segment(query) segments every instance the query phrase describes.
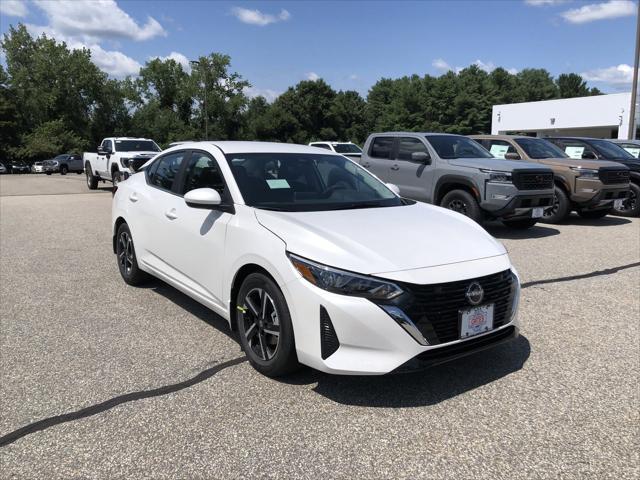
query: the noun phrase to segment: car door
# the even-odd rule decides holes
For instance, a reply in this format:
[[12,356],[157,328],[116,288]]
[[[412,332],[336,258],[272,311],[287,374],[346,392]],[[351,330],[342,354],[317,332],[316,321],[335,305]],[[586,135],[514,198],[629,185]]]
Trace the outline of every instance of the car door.
[[222,300],[222,267],[225,251],[225,241],[227,226],[233,215],[226,209],[206,209],[190,207],[184,202],[183,197],[189,191],[200,188],[212,188],[220,194],[223,204],[228,206],[233,204],[230,194],[216,159],[208,152],[193,150],[185,165],[184,171],[180,178],[180,186],[177,191],[179,197],[176,197],[171,208],[175,218],[165,223],[170,231],[170,237],[175,244],[169,247],[163,254],[166,262],[172,266],[178,279],[186,289],[202,298],[216,308],[226,309]]
[[83,170],[82,162],[82,158],[79,155],[75,154],[70,155],[68,162],[69,164],[69,170],[75,172]]
[[361,165],[370,171],[384,182],[393,183],[393,175],[397,168],[394,155],[394,149],[395,137],[386,135],[374,137],[371,142],[366,158],[361,161]]
[[[424,141],[415,137],[407,137],[399,136],[397,140],[396,157],[396,161],[391,167],[393,173],[390,182],[396,184],[400,189],[401,196],[427,202],[431,202],[431,194],[433,179],[433,165],[429,151]],[[416,160],[413,153],[423,153],[427,155],[429,160]]]
[[[132,234],[140,239],[136,244],[145,250],[137,253],[142,262],[155,272],[168,277],[171,281],[178,277],[175,265],[175,250],[180,248],[178,241],[180,237],[175,226],[179,211],[184,203],[183,198],[177,193],[178,179],[184,161],[189,153],[187,149],[160,156],[145,172],[146,184],[134,186],[129,194],[130,207],[135,213],[136,218],[133,227]],[[135,230],[136,225],[144,225],[144,229]]]
[[[98,153],[96,170],[102,177],[107,178],[111,178],[110,173],[108,168],[109,160],[110,155]],[[102,142],[101,146],[103,150],[113,152],[113,143],[110,139],[106,139]]]

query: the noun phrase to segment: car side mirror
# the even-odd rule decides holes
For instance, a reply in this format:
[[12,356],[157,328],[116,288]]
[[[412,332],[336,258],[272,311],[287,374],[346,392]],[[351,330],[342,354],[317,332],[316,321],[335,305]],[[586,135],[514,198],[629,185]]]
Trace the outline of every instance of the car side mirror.
[[597,159],[597,157],[594,152],[589,151],[585,151],[582,155],[582,159],[586,159],[595,160]]
[[431,163],[431,159],[429,155],[425,152],[413,152],[411,155],[411,159],[412,161],[422,163],[427,165]]
[[386,183],[385,186],[397,195],[400,196],[400,191],[399,187],[395,184],[391,183]]
[[220,195],[216,190],[209,188],[199,188],[187,192],[184,196],[184,200],[188,207],[206,209],[215,209],[220,206],[222,201]]
[[521,158],[519,154],[515,152],[509,152],[504,155],[504,159],[509,160],[520,160]]

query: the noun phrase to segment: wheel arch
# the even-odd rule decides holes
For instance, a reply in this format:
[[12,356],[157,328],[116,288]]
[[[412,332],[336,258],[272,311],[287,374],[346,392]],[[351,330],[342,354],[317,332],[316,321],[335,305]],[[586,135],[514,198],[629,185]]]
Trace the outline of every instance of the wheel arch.
[[640,186],[640,172],[632,171],[630,173],[630,181]]
[[446,175],[437,180],[434,198],[434,204],[439,205],[446,194],[454,190],[464,190],[472,194],[479,204],[481,201],[481,194],[474,182],[468,178],[462,176],[452,175]]
[[116,219],[114,226],[112,238],[112,242],[113,252],[115,255],[116,251],[116,240],[117,232],[121,225],[127,223],[125,219],[121,216]]
[[237,301],[237,297],[240,287],[245,279],[250,275],[254,273],[259,273],[263,274],[272,280],[278,286],[278,281],[262,266],[255,263],[247,263],[238,269],[235,274],[231,283],[230,297],[229,302],[229,323],[232,330],[237,332],[237,326],[233,314]]
[[567,194],[569,198],[571,195],[571,188],[567,181],[563,178],[557,175],[554,175],[554,185],[557,186],[563,190],[565,194]]

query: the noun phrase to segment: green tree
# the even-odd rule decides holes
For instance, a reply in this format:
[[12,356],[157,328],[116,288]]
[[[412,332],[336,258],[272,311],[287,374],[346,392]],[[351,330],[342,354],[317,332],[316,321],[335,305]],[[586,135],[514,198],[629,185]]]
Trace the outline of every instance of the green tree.
[[60,153],[79,153],[86,149],[89,145],[87,139],[80,136],[66,127],[63,120],[53,120],[42,124],[37,127],[30,133],[24,135],[22,144],[16,151],[19,157],[30,159],[42,159],[51,157]]
[[586,82],[580,75],[574,73],[562,74],[557,78],[556,82],[559,92],[559,98],[569,98],[596,95],[601,93],[597,88],[591,89],[587,86]]

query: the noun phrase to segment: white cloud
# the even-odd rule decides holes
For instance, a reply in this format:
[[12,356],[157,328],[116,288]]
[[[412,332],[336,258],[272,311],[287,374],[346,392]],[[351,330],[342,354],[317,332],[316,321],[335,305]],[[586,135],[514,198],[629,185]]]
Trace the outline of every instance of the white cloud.
[[0,13],[8,16],[19,17],[23,17],[27,16],[28,12],[27,5],[25,1],[19,0],[2,0],[0,3]]
[[[458,73],[466,67],[458,66],[452,66],[442,58],[438,58],[433,61],[432,64],[433,67],[442,72],[446,72],[451,71]],[[492,62],[485,62],[477,58],[471,65],[475,65],[482,70],[488,73],[490,73],[498,67]],[[512,74],[517,74],[518,70],[515,68],[510,68],[506,71]]]
[[349,75],[348,79],[354,81],[359,79],[359,76],[356,74],[352,74],[350,75]]
[[182,66],[187,73],[191,73],[191,64],[188,58],[184,55],[178,52],[172,52],[166,56],[162,56],[150,57],[153,58],[157,58],[163,61],[170,59],[175,61]]
[[633,74],[633,67],[626,64],[622,64],[605,68],[595,69],[581,73],[581,75],[586,81],[601,82],[621,86],[631,85]]
[[35,36],[39,36],[43,34],[60,42],[65,42],[70,49],[79,49],[86,48],[91,51],[91,58],[94,64],[111,76],[117,78],[123,78],[127,76],[137,76],[142,65],[132,58],[121,52],[117,51],[106,50],[96,43],[82,41],[72,37],[68,37],[48,26],[39,26],[30,24],[26,24],[28,31]]
[[313,72],[309,72],[306,74],[306,78],[311,81],[316,81],[320,79],[320,77],[317,73]]
[[432,66],[436,68],[438,70],[445,72],[449,71],[454,69],[446,62],[446,61],[440,58],[437,59],[436,59],[432,62]]
[[45,14],[49,21],[49,26],[64,35],[75,37],[80,37],[87,41],[97,42],[101,39],[129,39],[139,41],[143,41],[159,36],[167,36],[166,32],[159,22],[149,15],[145,24],[140,25],[118,6],[115,0],[61,0],[55,1],[35,0],[36,4]]
[[570,23],[579,24],[595,21],[636,15],[636,6],[634,2],[630,0],[609,0],[608,2],[586,5],[579,8],[569,10],[561,13],[560,16]]
[[291,17],[290,13],[286,10],[282,9],[279,14],[276,15],[264,13],[257,9],[253,10],[240,7],[235,7],[230,12],[239,20],[244,23],[261,26],[265,26],[270,24],[289,20]]
[[265,89],[254,87],[245,87],[244,92],[248,97],[253,98],[260,96],[264,97],[271,104],[276,98],[280,96],[282,92],[277,91],[270,89]]
[[536,6],[553,6],[562,4],[567,3],[572,0],[524,0],[527,5],[538,7]]

